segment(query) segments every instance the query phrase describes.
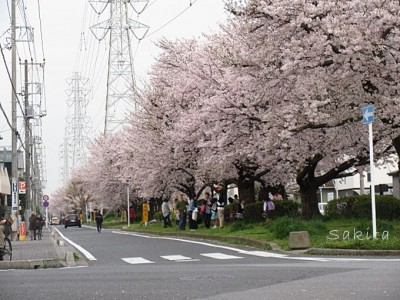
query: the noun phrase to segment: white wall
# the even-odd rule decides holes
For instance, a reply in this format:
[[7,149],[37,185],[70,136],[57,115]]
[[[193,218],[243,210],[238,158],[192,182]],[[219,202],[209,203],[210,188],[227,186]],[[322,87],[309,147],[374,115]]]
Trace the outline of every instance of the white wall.
[[[393,182],[392,177],[387,174],[394,171],[398,168],[393,164],[387,164],[380,166],[375,166],[374,171],[374,185],[385,184],[392,186]],[[356,175],[349,177],[334,180],[335,187],[338,191],[347,190],[355,190],[360,191],[360,174],[356,174]],[[369,172],[369,168],[363,172],[363,181],[364,183],[365,193],[369,193],[369,189],[371,184],[370,179]],[[377,193],[380,191],[376,191]]]

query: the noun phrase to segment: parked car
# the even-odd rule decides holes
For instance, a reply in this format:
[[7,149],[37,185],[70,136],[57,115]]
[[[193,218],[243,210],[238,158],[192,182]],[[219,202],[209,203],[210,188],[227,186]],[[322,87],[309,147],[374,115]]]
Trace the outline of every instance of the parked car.
[[52,225],[59,225],[60,223],[60,219],[59,221],[58,217],[52,217],[50,223]]
[[81,227],[81,222],[80,218],[78,214],[68,214],[64,219],[64,224],[65,228],[72,226],[76,226]]

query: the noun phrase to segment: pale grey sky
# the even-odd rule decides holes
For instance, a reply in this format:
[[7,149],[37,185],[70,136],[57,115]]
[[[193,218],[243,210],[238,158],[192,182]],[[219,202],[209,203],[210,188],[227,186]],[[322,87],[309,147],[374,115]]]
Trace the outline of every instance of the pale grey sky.
[[[93,68],[96,64],[99,69],[89,69],[89,73],[93,75],[94,88],[93,99],[88,107],[88,113],[92,120],[95,132],[102,132],[104,124],[104,105],[105,94],[104,79],[106,68],[106,62],[103,58],[107,52],[106,42],[95,41],[88,27],[107,19],[105,15],[96,16],[86,0],[40,0],[40,13],[42,25],[42,32],[40,32],[38,8],[38,1],[17,0],[18,5],[17,14],[19,18],[17,25],[23,26],[24,20],[20,17],[26,7],[27,20],[34,29],[36,49],[31,49],[31,53],[36,53],[35,58],[40,62],[45,58],[45,89],[47,105],[47,115],[43,120],[43,141],[46,148],[47,178],[47,186],[44,194],[51,194],[61,185],[60,176],[60,171],[62,164],[60,160],[60,147],[64,138],[67,96],[65,92],[68,88],[65,80],[73,75],[73,72],[82,71],[84,64],[88,68]],[[132,46],[132,51],[135,56],[134,65],[136,75],[140,78],[145,78],[148,70],[159,52],[154,43],[162,37],[170,39],[179,38],[200,37],[202,33],[212,33],[218,30],[217,24],[227,19],[223,0],[150,0],[148,7],[139,17],[132,15],[133,19],[150,27],[149,32],[150,36],[142,40],[138,45],[136,40]],[[9,118],[11,119],[11,87],[1,56],[0,71],[0,100],[5,108]],[[6,32],[10,25],[10,20],[8,10],[11,0],[7,0],[0,3],[0,42],[3,47],[10,35]],[[0,133],[4,138],[0,143],[0,147],[10,145],[11,134],[2,114],[0,120]],[[22,60],[26,59],[30,60],[31,56],[25,43],[18,43],[19,56]],[[11,68],[11,50],[4,50],[8,67]],[[17,87],[20,88],[22,79],[19,66],[17,66],[18,80]],[[88,62],[88,58],[97,56],[97,62]],[[44,53],[41,47],[41,33],[43,37]],[[22,123],[19,119],[18,128],[22,131]],[[192,6],[188,8],[191,2]]]

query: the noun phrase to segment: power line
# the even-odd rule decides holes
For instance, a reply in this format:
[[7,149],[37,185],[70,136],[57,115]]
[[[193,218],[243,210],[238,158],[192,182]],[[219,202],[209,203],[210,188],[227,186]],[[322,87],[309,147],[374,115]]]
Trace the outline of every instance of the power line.
[[43,59],[45,59],[44,49],[43,34],[42,24],[41,13],[40,1],[39,0],[37,1],[38,9],[39,24],[40,32],[41,41],[42,51]]
[[15,95],[20,108],[22,114],[24,118],[26,117],[20,101],[17,94],[16,89],[12,81],[12,79],[10,73],[9,68],[7,64],[3,50],[3,49],[0,45],[0,49],[2,54],[4,64],[10,81],[12,88],[13,92]]
[[191,1],[189,6],[182,11],[177,15],[166,23],[154,31],[146,35],[144,38],[147,38],[152,35],[161,30],[172,22],[184,13],[195,4],[198,0],[194,0],[193,2]]

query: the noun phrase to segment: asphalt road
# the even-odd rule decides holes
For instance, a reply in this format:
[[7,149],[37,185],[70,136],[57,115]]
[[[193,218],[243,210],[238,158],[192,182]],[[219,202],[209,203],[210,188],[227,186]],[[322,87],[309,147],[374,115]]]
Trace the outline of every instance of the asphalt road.
[[375,258],[315,257],[290,255],[285,255],[248,248],[229,246],[214,242],[166,237],[151,237],[140,234],[128,233],[106,230],[99,234],[94,229],[71,227],[66,229],[57,227],[66,238],[82,248],[89,260],[89,267],[35,270],[11,270],[0,272],[0,299],[149,299],[309,299],[400,299],[400,258]]

